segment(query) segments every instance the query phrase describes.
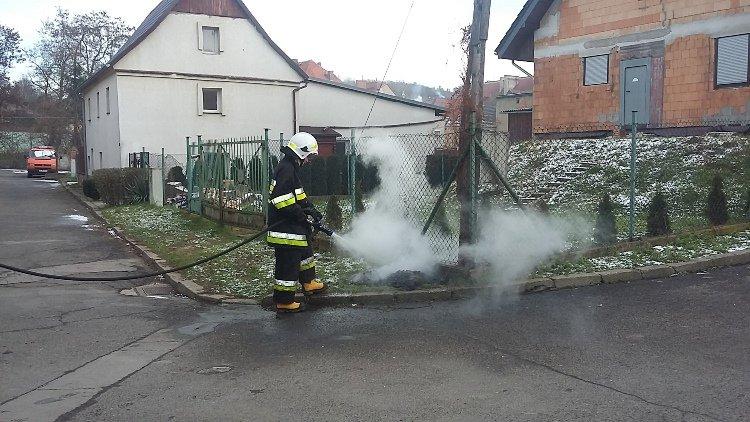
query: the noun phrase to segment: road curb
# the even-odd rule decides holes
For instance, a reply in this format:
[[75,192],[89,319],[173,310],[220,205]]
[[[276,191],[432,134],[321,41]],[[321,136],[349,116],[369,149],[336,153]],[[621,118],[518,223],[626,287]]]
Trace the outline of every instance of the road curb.
[[[60,181],[61,185],[75,198],[91,212],[119,237],[127,243],[145,260],[160,271],[166,271],[171,269],[164,260],[146,246],[141,245],[131,238],[120,228],[109,223],[100,212],[100,209],[104,208],[104,204],[90,201],[82,195],[68,187],[66,182]],[[169,273],[162,276],[166,281],[179,293],[192,299],[209,303],[218,304],[228,300],[237,299],[230,296],[206,293],[204,287],[190,280],[186,279],[179,273]],[[241,304],[246,305],[253,304],[257,305],[257,301],[251,302],[242,300]],[[225,302],[228,303],[237,303],[235,302]]]
[[[712,268],[750,264],[750,250],[740,250],[696,259],[684,262],[595,272],[546,277],[518,281],[507,285],[479,285],[457,286],[394,292],[368,292],[348,294],[331,294],[311,297],[306,300],[311,304],[322,307],[356,306],[363,305],[394,305],[402,303],[413,303],[464,299],[501,290],[507,290],[525,294],[590,286],[600,284],[611,284],[644,280],[659,279],[681,274],[693,273]],[[273,303],[270,295],[259,301],[206,292],[203,286],[185,278],[179,273],[164,274],[164,278],[180,293],[193,299],[214,304],[245,305],[271,307]],[[148,248],[128,237],[121,228],[109,224],[99,211],[104,205],[93,203],[72,190],[61,181],[64,188],[119,236],[129,244],[148,262],[163,271],[171,269],[166,262]],[[303,300],[304,296],[298,293],[297,300]]]

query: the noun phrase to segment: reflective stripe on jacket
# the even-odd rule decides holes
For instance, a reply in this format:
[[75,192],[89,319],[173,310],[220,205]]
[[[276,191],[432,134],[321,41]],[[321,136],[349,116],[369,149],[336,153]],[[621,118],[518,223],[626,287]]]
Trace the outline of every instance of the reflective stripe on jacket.
[[271,183],[268,208],[268,225],[274,225],[273,230],[268,232],[266,240],[269,244],[276,247],[304,248],[308,246],[308,237],[311,232],[304,209],[312,206],[309,201],[299,178],[299,161],[289,155],[285,155],[274,170],[273,179]]

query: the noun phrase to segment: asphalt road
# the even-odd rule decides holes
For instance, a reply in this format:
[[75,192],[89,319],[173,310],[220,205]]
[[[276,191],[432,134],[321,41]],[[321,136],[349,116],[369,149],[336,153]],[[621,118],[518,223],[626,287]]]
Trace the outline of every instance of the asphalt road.
[[[67,420],[78,421],[129,420],[395,420],[642,421],[747,421],[750,409],[750,267],[744,266],[663,280],[593,287],[530,295],[384,308],[380,307],[325,309],[281,319],[255,307],[202,305],[180,297],[150,298],[121,296],[117,290],[134,284],[53,282],[0,272],[0,420]],[[51,183],[0,170],[0,260],[25,267],[72,273],[69,262],[94,275],[148,270],[129,248],[99,225],[65,191]]]

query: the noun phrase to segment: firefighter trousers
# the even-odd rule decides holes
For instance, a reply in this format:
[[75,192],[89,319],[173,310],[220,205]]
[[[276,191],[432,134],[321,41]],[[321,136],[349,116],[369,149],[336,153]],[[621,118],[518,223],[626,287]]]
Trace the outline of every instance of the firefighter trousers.
[[297,282],[304,283],[308,283],[316,279],[316,263],[312,247],[301,248],[275,247],[275,269],[274,273],[275,281],[273,297],[275,304],[288,304],[294,302],[294,297],[297,290]]

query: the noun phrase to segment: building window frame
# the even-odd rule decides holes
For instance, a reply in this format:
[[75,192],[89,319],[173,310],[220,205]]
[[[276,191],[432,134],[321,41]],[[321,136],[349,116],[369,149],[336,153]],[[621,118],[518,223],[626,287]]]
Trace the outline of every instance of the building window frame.
[[[197,25],[198,50],[205,54],[212,55],[219,55],[224,51],[222,39],[222,30],[221,26],[215,23],[203,22],[198,22]],[[216,35],[216,49],[206,50],[205,39],[206,30],[214,30]]]
[[[583,62],[583,77],[582,82],[583,86],[597,86],[606,85],[610,83],[610,72],[609,68],[610,64],[610,54],[600,54],[596,55],[587,56],[582,58]],[[604,82],[596,83],[586,83],[587,67],[587,63],[588,59],[597,58],[599,57],[606,57],[606,63],[605,68],[606,74],[606,78]]]
[[92,116],[91,118],[92,113],[91,106],[91,99],[89,96],[87,99],[88,116],[87,121],[90,122],[91,122]]
[[96,95],[97,114],[97,119],[99,119],[101,115],[100,110],[100,92],[97,92]]
[[[204,86],[198,85],[198,109],[199,115],[207,114],[220,115],[225,115],[223,88],[215,86]],[[205,98],[207,92],[216,92],[216,109],[206,109]]]
[[[750,86],[750,33],[743,33],[741,34],[737,34],[725,36],[717,37],[714,40],[714,58],[713,69],[714,89],[745,87]],[[738,37],[740,36],[745,36],[748,40],[748,57],[746,75],[746,81],[737,83],[721,84],[718,83],[718,68],[719,64],[718,60],[719,50],[719,39]]]
[[107,115],[110,115],[111,113],[110,87],[106,87],[105,92],[106,112]]

